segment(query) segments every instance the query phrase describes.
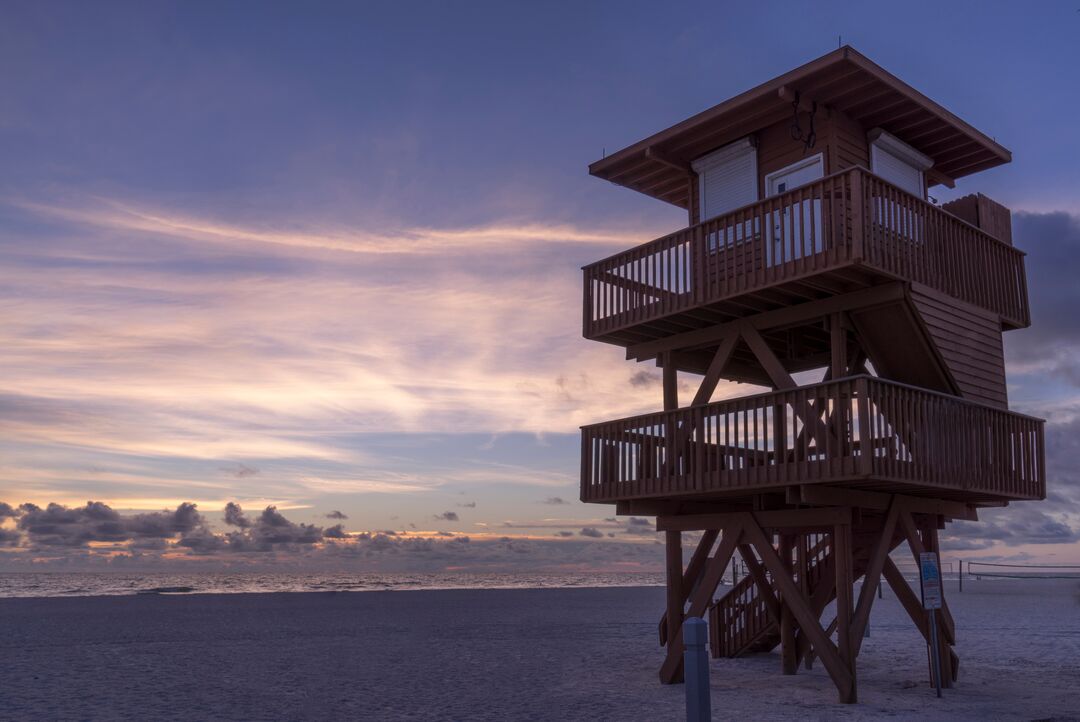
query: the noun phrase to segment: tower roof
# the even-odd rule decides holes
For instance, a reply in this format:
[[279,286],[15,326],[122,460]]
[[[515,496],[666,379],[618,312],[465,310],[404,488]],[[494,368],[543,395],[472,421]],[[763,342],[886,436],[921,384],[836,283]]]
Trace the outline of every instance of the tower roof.
[[1006,148],[848,46],[844,46],[821,57],[691,117],[589,165],[590,174],[685,208],[688,204],[690,161],[712,150],[789,117],[796,97],[804,108],[813,103],[841,111],[867,129],[880,128],[934,159],[930,182],[949,183],[958,178],[1009,162],[1012,155]]

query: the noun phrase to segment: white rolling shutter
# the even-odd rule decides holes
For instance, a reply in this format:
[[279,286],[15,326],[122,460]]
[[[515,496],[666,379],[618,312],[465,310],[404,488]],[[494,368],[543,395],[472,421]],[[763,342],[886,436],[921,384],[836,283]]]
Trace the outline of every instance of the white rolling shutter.
[[756,148],[751,144],[750,139],[746,138],[731,144],[698,159],[692,163],[693,170],[699,174],[699,190],[702,221],[709,219],[758,200],[758,185],[756,155]]
[[923,172],[933,166],[933,160],[884,131],[877,131],[871,134],[871,171],[887,181],[920,198],[925,198],[925,192]]

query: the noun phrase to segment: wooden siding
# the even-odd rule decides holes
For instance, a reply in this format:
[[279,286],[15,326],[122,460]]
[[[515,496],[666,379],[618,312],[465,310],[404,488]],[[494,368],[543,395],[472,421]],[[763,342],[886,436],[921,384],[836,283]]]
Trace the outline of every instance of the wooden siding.
[[942,204],[942,208],[1004,242],[1012,245],[1011,210],[980,193],[968,195],[947,203]]
[[830,153],[830,172],[837,172],[851,167],[860,166],[866,168],[870,168],[869,153],[866,132],[864,128],[845,114],[834,109],[831,113],[830,124],[831,136],[829,145]]
[[859,342],[879,376],[914,386],[955,394],[956,387],[930,335],[925,329],[912,305],[906,299],[898,302],[851,310],[848,314],[858,333]]
[[1001,330],[998,320],[993,316],[975,307],[965,304],[919,284],[912,284],[911,299],[962,397],[1006,409],[1008,405]]
[[[790,117],[762,128],[755,135],[757,145],[758,185],[759,198],[766,198],[765,176],[821,152],[823,156],[823,169],[825,176],[856,165],[869,168],[868,151],[865,130],[857,123],[841,112],[826,108],[819,108],[815,117],[816,142],[813,148],[807,149],[803,141],[793,139],[790,133],[791,121]],[[688,211],[689,225],[700,223],[699,179],[696,173],[691,173]],[[800,125],[805,133],[809,130],[808,115],[803,111],[800,115]]]
[[[823,152],[825,157],[824,175],[832,172],[828,166],[828,154],[827,146],[829,135],[827,115],[823,108],[816,113],[815,128],[817,140],[813,148],[808,149],[802,140],[796,140],[791,137],[791,119],[789,118],[764,128],[758,135],[758,198],[766,198],[765,176],[805,159]],[[808,132],[808,115],[800,112],[800,123],[803,133]]]

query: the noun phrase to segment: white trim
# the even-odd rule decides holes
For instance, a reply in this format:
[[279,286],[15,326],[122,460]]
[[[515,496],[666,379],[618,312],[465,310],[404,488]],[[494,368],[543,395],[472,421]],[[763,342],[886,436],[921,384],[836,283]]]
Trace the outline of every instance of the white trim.
[[874,129],[868,135],[871,144],[872,152],[879,148],[902,160],[920,171],[926,171],[934,165],[934,160],[904,142],[898,138],[880,129]]
[[[823,153],[819,153],[812,156],[807,157],[776,171],[766,174],[764,181],[765,196],[769,197],[776,194],[770,192],[770,185],[773,179],[781,175],[787,174],[800,169],[814,165],[820,165],[821,169],[821,177],[824,177],[824,164]],[[790,188],[784,191],[791,190]]]

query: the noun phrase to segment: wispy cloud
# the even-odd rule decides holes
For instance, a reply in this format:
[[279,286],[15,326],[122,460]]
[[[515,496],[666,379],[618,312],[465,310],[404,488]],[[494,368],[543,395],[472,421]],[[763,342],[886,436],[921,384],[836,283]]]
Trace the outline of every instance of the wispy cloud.
[[[19,202],[20,211],[50,228],[30,246],[7,231],[0,239],[0,407],[0,426],[8,443],[17,446],[34,479],[13,468],[0,468],[0,481],[36,496],[51,491],[66,498],[92,483],[55,460],[108,454],[110,471],[126,458],[136,478],[154,464],[210,463],[185,477],[242,493],[257,468],[259,487],[293,491],[277,497],[299,503],[305,495],[425,491],[447,483],[565,486],[575,483],[572,473],[482,458],[458,459],[451,465],[406,469],[400,461],[366,451],[356,439],[367,434],[446,434],[573,433],[582,423],[649,409],[649,394],[628,394],[632,374],[615,350],[581,341],[579,259],[558,249],[582,247],[581,257],[597,256],[596,244],[629,245],[643,239],[635,234],[604,234],[567,226],[495,223],[468,229],[420,228],[389,233],[246,225],[201,219],[179,212],[147,211],[134,204],[99,199],[91,203]],[[98,489],[122,480],[97,476]]]
[[583,229],[567,224],[548,225],[531,222],[516,224],[498,223],[466,228],[417,227],[384,232],[337,228],[305,228],[283,229],[279,226],[257,227],[185,215],[165,210],[151,210],[110,198],[82,198],[70,206],[19,199],[7,199],[8,204],[36,214],[103,230],[145,233],[234,246],[247,243],[280,245],[300,249],[314,249],[366,254],[443,254],[472,251],[518,243],[582,243],[628,247],[647,240],[640,232],[613,233],[609,231]]

